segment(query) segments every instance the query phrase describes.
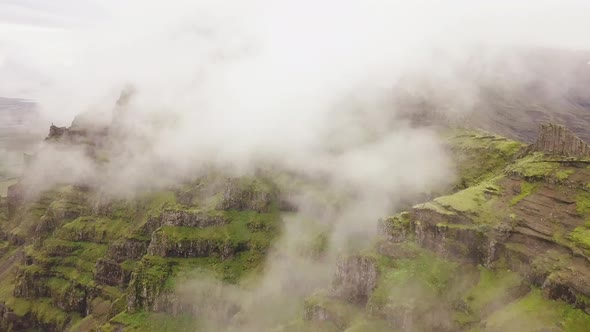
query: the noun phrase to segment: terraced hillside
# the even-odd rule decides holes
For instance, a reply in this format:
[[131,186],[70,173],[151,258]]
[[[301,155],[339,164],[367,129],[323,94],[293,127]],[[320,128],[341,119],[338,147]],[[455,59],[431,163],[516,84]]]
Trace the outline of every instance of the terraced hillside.
[[[546,154],[498,136],[475,132],[453,131],[447,137],[455,154],[464,156],[462,183],[466,188],[416,206],[380,222],[383,238],[372,250],[343,258],[331,288],[308,299],[305,325],[310,330],[385,331],[493,331],[590,331],[590,268],[588,239],[590,164],[586,158]],[[468,156],[480,156],[480,160]],[[293,331],[302,329],[294,326]]]
[[[2,278],[2,315],[1,325],[4,330],[20,330],[31,328],[60,331],[68,328],[74,331],[85,331],[96,328],[110,320],[103,330],[115,329],[134,317],[133,313],[167,310],[189,312],[190,308],[178,309],[178,299],[164,296],[182,276],[197,269],[205,269],[225,282],[236,282],[242,276],[259,267],[279,228],[280,215],[276,188],[262,179],[249,179],[229,180],[222,186],[215,185],[222,179],[202,178],[175,191],[160,192],[129,200],[102,202],[93,192],[74,186],[63,186],[45,194],[33,203],[19,205],[9,209],[10,218],[2,221],[4,239],[3,272],[12,277]],[[197,196],[205,190],[216,193],[202,200]]]
[[[371,247],[357,253],[344,255],[337,261],[331,287],[317,290],[273,331],[514,331],[590,331],[590,224],[590,160],[583,157],[558,155],[485,132],[469,130],[446,130],[442,135],[456,161],[460,179],[446,194],[380,221],[381,238]],[[227,330],[240,331],[243,309],[229,297],[218,299],[224,288],[248,288],[247,280],[261,275],[270,250],[296,208],[287,198],[295,190],[321,191],[321,185],[274,172],[263,172],[251,177],[229,178],[216,172],[167,189],[124,199],[111,199],[93,188],[81,185],[60,185],[26,202],[20,185],[11,186],[7,200],[2,200],[0,262],[0,331],[215,331],[203,321],[213,319],[224,322]],[[217,279],[220,286],[205,290],[204,301],[194,301],[194,294],[183,289],[185,280]],[[320,233],[301,251],[322,263],[327,238]]]

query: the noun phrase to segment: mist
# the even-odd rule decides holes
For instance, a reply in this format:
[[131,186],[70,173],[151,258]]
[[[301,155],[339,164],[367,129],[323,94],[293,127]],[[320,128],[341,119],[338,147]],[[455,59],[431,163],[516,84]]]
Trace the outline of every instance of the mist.
[[[399,94],[427,97],[446,117],[459,119],[477,110],[482,81],[497,83],[492,65],[510,58],[505,55],[533,48],[583,50],[590,48],[590,4],[586,1],[356,1],[97,1],[84,4],[62,0],[49,9],[32,0],[24,9],[15,4],[0,4],[9,9],[0,16],[0,95],[33,99],[45,120],[67,127],[78,114],[85,113],[87,126],[112,123],[112,130],[101,148],[108,152],[108,163],[98,163],[79,148],[42,143],[23,181],[37,192],[59,183],[90,183],[116,198],[147,190],[155,190],[220,169],[232,176],[251,175],[259,168],[273,167],[325,180],[328,190],[346,195],[348,204],[340,210],[318,209],[304,197],[299,200],[299,215],[285,219],[284,233],[269,257],[263,276],[250,291],[228,288],[226,298],[254,311],[244,324],[253,331],[277,323],[262,320],[265,313],[254,310],[260,302],[281,307],[301,301],[309,293],[328,284],[336,258],[343,250],[367,246],[376,233],[375,220],[396,211],[404,200],[446,188],[454,182],[454,166],[433,126],[415,125],[407,117],[409,111],[395,102]],[[329,231],[329,251],[322,263],[300,256],[293,243],[317,234],[318,228]],[[134,95],[124,107],[115,107],[122,90],[133,86]],[[214,281],[195,280],[187,289],[207,289]],[[299,289],[285,289],[291,283],[307,285]],[[529,58],[518,57],[510,70]],[[300,221],[310,219],[317,221],[310,224]]]

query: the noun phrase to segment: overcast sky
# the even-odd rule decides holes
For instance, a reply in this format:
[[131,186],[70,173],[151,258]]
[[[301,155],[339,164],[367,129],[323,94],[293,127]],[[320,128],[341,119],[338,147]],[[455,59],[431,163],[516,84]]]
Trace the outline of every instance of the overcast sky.
[[[43,77],[50,79],[59,66],[69,66],[84,59],[95,48],[101,47],[106,54],[119,55],[122,51],[114,49],[112,40],[121,39],[121,44],[134,44],[143,32],[170,36],[179,29],[189,29],[195,21],[207,21],[208,16],[200,14],[203,8],[217,12],[237,12],[238,17],[250,15],[254,21],[266,20],[268,15],[278,16],[273,24],[279,24],[293,16],[293,11],[302,18],[291,22],[292,27],[282,38],[288,42],[302,36],[313,39],[306,35],[311,28],[319,31],[334,24],[333,20],[338,20],[342,8],[353,4],[368,12],[371,6],[385,10],[374,10],[376,16],[391,15],[387,20],[406,20],[413,31],[408,30],[407,35],[420,37],[420,32],[436,25],[426,43],[440,43],[472,41],[481,42],[530,42],[552,47],[589,48],[590,40],[587,36],[590,23],[590,0],[520,0],[451,0],[443,2],[431,0],[386,1],[326,0],[322,1],[258,0],[243,1],[179,0],[166,1],[152,0],[0,0],[0,95],[25,95],[42,85]],[[363,22],[359,19],[350,21],[329,38],[349,39],[351,30],[357,29],[359,34],[365,33],[362,26],[372,24],[370,19]],[[307,24],[309,14],[319,16],[324,22],[317,27]],[[275,28],[271,27],[261,33],[272,33]],[[179,22],[173,30],[165,30]],[[275,13],[280,6],[286,10]],[[257,14],[243,14],[246,10]],[[313,40],[308,45],[316,47]],[[405,10],[408,14],[398,14]],[[23,84],[32,81],[36,84]],[[282,44],[281,38],[275,38]]]

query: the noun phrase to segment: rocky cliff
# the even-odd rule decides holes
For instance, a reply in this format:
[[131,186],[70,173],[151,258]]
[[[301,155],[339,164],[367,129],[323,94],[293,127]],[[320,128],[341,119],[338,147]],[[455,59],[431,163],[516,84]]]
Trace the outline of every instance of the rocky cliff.
[[[334,276],[331,292],[317,293],[306,301],[304,317],[308,323],[323,330],[346,331],[474,331],[539,331],[545,329],[560,331],[590,331],[590,235],[588,221],[590,217],[588,188],[590,174],[582,154],[574,156],[552,148],[549,153],[535,152],[523,153],[526,149],[500,137],[460,131],[447,136],[454,154],[468,156],[474,150],[489,159],[489,165],[494,165],[494,160],[504,160],[501,167],[482,167],[475,173],[468,168],[461,168],[461,181],[472,182],[467,188],[439,197],[383,220],[378,225],[384,239],[362,257],[354,256],[341,260]],[[546,130],[554,131],[555,126],[546,126],[540,133],[539,142],[551,142]],[[556,129],[559,142],[564,132]],[[357,300],[366,294],[366,302]]]
[[564,126],[553,124],[545,124],[540,126],[540,131],[537,140],[532,146],[532,150],[543,152],[552,155],[558,155],[578,157],[590,157],[590,147],[583,140],[579,138]]
[[[503,330],[536,331],[546,328],[557,331],[586,331],[590,325],[590,225],[589,171],[585,158],[569,154],[528,150],[525,144],[487,133],[468,130],[452,130],[442,135],[458,165],[459,181],[443,195],[412,206],[379,222],[380,238],[374,246],[360,252],[342,254],[335,264],[332,282],[300,304],[299,316],[276,331],[494,331]],[[228,178],[217,174],[198,178],[165,190],[146,193],[133,199],[119,200],[105,197],[91,188],[62,184],[27,201],[19,185],[11,187],[0,217],[0,331],[40,330],[45,331],[191,331],[206,317],[238,325],[246,309],[222,296],[224,289],[258,273],[275,238],[282,228],[282,216],[296,210],[288,199],[302,187],[286,187],[271,176]],[[219,281],[202,293],[206,301],[197,302],[177,287],[188,278],[195,278],[195,270]],[[324,235],[306,251],[320,264],[324,264],[322,253],[327,241]],[[312,190],[315,184],[305,183],[305,190]]]

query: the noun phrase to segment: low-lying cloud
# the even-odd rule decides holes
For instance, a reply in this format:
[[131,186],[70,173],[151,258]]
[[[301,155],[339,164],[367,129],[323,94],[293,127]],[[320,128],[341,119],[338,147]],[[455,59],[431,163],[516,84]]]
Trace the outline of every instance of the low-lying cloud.
[[[590,43],[586,35],[590,23],[590,3],[583,1],[389,1],[280,1],[258,0],[246,1],[104,1],[94,5],[101,8],[95,16],[85,10],[89,22],[65,23],[50,27],[27,27],[27,23],[0,23],[0,55],[0,94],[35,99],[43,116],[60,125],[68,125],[77,114],[84,112],[95,114],[97,123],[116,119],[116,128],[102,145],[108,153],[108,163],[98,164],[79,148],[55,147],[41,149],[27,176],[29,182],[49,186],[57,182],[92,181],[114,195],[161,187],[199,174],[213,165],[236,175],[249,174],[257,168],[268,165],[326,179],[331,190],[354,193],[355,200],[330,218],[334,230],[330,236],[333,247],[342,248],[349,237],[373,228],[375,219],[393,211],[403,199],[442,188],[453,181],[453,165],[433,128],[412,124],[395,96],[422,96],[435,102],[451,118],[471,112],[479,97],[479,80],[495,81],[494,65],[513,49],[544,48],[585,49]],[[267,278],[261,283],[260,291],[263,295],[294,278],[279,261],[270,260]],[[321,286],[328,279],[329,271],[304,260],[297,264],[300,280],[317,280]],[[136,93],[123,109],[114,106],[122,90],[131,85]],[[288,242],[306,230],[292,225],[284,230],[284,250],[290,253]],[[294,301],[305,294],[291,294]]]

